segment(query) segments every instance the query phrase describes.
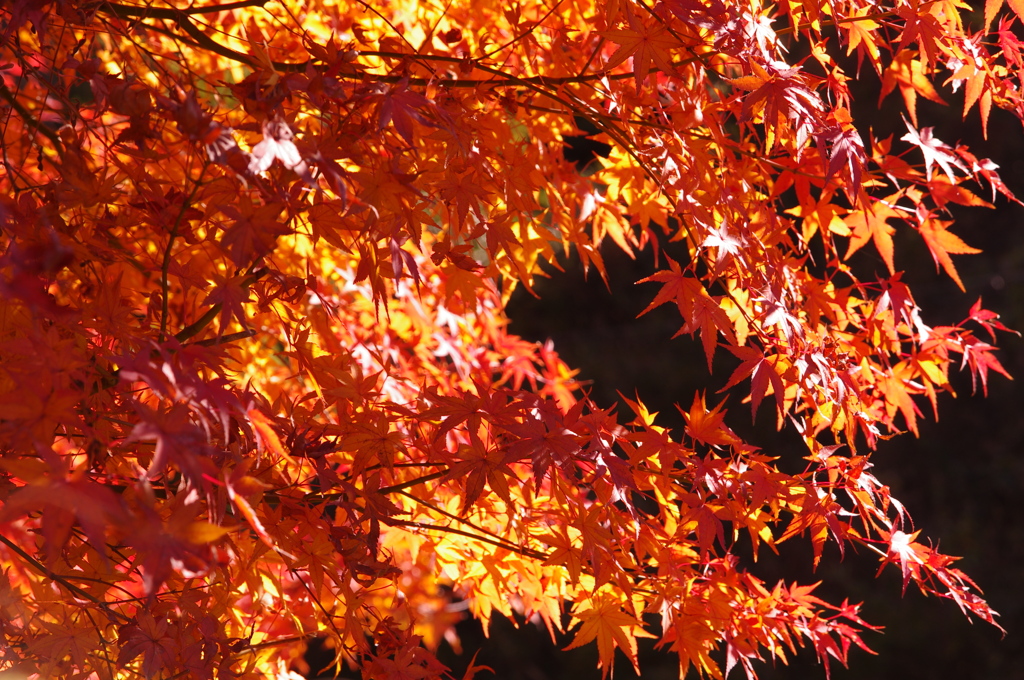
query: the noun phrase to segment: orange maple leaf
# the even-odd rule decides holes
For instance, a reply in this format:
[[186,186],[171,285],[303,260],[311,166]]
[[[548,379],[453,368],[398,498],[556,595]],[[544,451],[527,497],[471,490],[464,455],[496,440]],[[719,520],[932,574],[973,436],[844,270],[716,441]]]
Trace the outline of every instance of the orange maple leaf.
[[660,305],[670,301],[675,302],[686,324],[675,334],[689,333],[693,335],[699,328],[707,360],[709,370],[711,370],[718,332],[722,332],[732,345],[736,343],[731,322],[717,300],[709,295],[700,280],[689,275],[671,258],[665,257],[671,268],[667,271],[660,271],[638,282],[661,282],[663,286],[654,299],[639,316],[643,315]]
[[935,219],[930,216],[925,216],[921,221],[918,229],[925,241],[936,263],[936,268],[941,265],[944,270],[957,284],[961,291],[965,290],[964,286],[951,259],[949,254],[977,254],[983,251],[968,245],[960,238],[947,229],[954,222]]
[[624,8],[630,29],[623,29],[606,31],[599,33],[619,45],[618,49],[614,52],[605,64],[606,69],[613,68],[632,56],[637,91],[639,92],[649,72],[652,61],[663,72],[670,73],[674,71],[668,49],[678,46],[678,41],[669,35],[665,26],[661,24],[648,25],[640,20],[634,13],[630,5],[626,4]]
[[902,194],[898,193],[869,204],[864,208],[852,212],[842,219],[853,233],[844,259],[848,259],[858,250],[871,239],[891,274],[895,274],[894,259],[894,248],[892,236],[896,229],[888,224],[888,220],[895,217],[904,217],[903,213],[895,209],[895,203]]
[[591,608],[575,613],[574,617],[582,622],[582,626],[569,646],[563,649],[568,650],[582,646],[596,639],[599,653],[599,665],[602,670],[602,677],[607,678],[611,673],[614,662],[614,651],[616,647],[622,650],[633,665],[634,669],[639,672],[636,637],[656,637],[643,630],[643,622],[622,610],[623,604],[607,596],[599,596],[593,603]]
[[939,104],[946,105],[946,103],[938,93],[925,73],[924,66],[920,60],[915,58],[918,54],[913,50],[902,50],[897,52],[892,62],[883,74],[883,83],[879,103],[896,87],[898,86],[906,104],[907,110],[915,127],[918,125],[916,111],[917,94]]
[[742,442],[724,423],[726,411],[722,410],[724,402],[719,404],[709,411],[706,406],[704,394],[696,394],[691,409],[687,412],[680,410],[687,422],[685,430],[687,435],[696,440],[711,445],[728,446]]

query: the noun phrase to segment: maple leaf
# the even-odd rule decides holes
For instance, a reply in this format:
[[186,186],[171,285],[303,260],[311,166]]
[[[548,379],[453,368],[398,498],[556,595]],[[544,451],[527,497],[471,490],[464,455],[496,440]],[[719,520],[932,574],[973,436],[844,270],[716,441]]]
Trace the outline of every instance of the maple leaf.
[[696,394],[692,405],[689,411],[680,410],[686,421],[686,434],[696,440],[714,446],[727,446],[740,443],[740,439],[723,423],[726,411],[722,410],[724,402],[719,404],[709,411],[706,406],[704,394]]
[[972,377],[972,389],[976,392],[977,381],[980,377],[984,395],[987,395],[987,385],[988,371],[993,370],[1011,380],[1012,378],[993,353],[995,347],[968,335],[963,342],[963,358],[962,365],[970,366]]
[[208,574],[213,565],[213,554],[208,545],[228,533],[227,529],[196,518],[200,509],[198,503],[174,502],[170,517],[164,522],[155,506],[144,505],[133,526],[128,529],[125,542],[137,551],[134,565],[142,572],[145,592],[150,602],[154,601],[158,591],[173,573],[177,572],[186,578],[199,578]]
[[403,439],[400,433],[393,430],[387,418],[380,416],[373,418],[355,422],[345,432],[338,445],[341,449],[354,453],[350,464],[352,469],[358,473],[371,466],[381,465],[391,467],[395,454],[403,449]]
[[470,209],[482,221],[481,203],[486,201],[487,192],[481,187],[481,179],[477,173],[470,171],[458,176],[450,176],[439,185],[440,195],[449,205],[454,204],[456,220],[452,220],[454,226],[461,228],[465,223]]
[[993,208],[994,206],[976,195],[962,186],[949,184],[942,176],[936,176],[927,183],[929,194],[940,210],[946,209],[948,203],[954,203],[962,205]]
[[455,265],[445,265],[442,270],[444,276],[446,301],[450,304],[457,294],[466,309],[474,309],[477,304],[479,292],[487,287],[487,281],[474,272]]
[[224,230],[222,242],[229,252],[232,261],[238,268],[247,268],[274,249],[278,237],[290,232],[289,227],[278,220],[283,206],[273,203],[254,207],[249,200],[242,200],[239,207],[228,205],[220,206],[220,210],[235,222]]
[[[519,460],[529,457],[532,463],[535,479],[542,480],[548,476],[552,463],[570,475],[574,468],[573,461],[581,448],[579,435],[565,427],[560,413],[553,410],[550,402],[541,402],[546,408],[539,409],[539,417],[525,416],[521,422],[514,422],[503,424],[503,428],[515,435],[516,439],[509,447],[509,461]],[[582,402],[574,406],[578,410],[582,408]]]
[[951,148],[933,135],[933,127],[923,128],[919,131],[915,130],[908,121],[904,120],[909,130],[901,139],[917,146],[922,152],[925,158],[927,178],[931,177],[933,163],[940,166],[948,178],[951,184],[957,184],[957,179],[953,170],[954,166],[965,173],[970,172],[953,153]]
[[142,672],[151,676],[159,673],[161,669],[173,663],[176,657],[175,642],[171,636],[167,619],[161,617],[157,618],[144,610],[139,613],[134,622],[120,628],[118,634],[121,647],[116,661],[120,665],[126,664],[143,655]]
[[863,142],[857,129],[853,126],[849,111],[845,109],[839,109],[831,115],[837,123],[822,129],[814,135],[820,150],[824,153],[827,147],[829,160],[826,177],[830,178],[841,172],[845,175],[846,183],[845,187],[849,196],[854,196],[861,186],[866,158]]
[[378,128],[382,130],[390,123],[404,140],[412,147],[414,139],[414,122],[429,127],[435,127],[434,123],[427,116],[427,112],[433,112],[437,110],[432,101],[423,95],[409,89],[409,82],[407,78],[398,83],[393,87],[386,87],[380,96]]
[[493,668],[482,665],[476,665],[476,661],[479,651],[475,652],[467,667],[462,679],[463,680],[473,680],[480,671],[487,671],[493,674],[494,672]]
[[507,464],[505,451],[487,448],[477,434],[471,431],[470,436],[471,444],[460,448],[458,460],[450,465],[445,479],[465,479],[465,488],[462,511],[464,514],[479,498],[487,485],[507,503],[512,503],[509,487],[509,478],[516,479],[516,474]]
[[753,74],[729,80],[731,84],[751,92],[743,98],[740,121],[751,120],[756,113],[763,111],[766,141],[766,153],[772,150],[784,124],[796,129],[795,144],[801,149],[808,139],[821,127],[824,107],[819,96],[807,86],[799,68],[772,68],[768,70],[753,60],[750,65]]
[[[847,47],[847,56],[851,55],[859,46],[863,46],[873,66],[880,75],[882,68],[878,41],[875,33],[880,26],[877,22],[867,17],[871,10],[866,7],[855,11],[857,19],[850,22],[844,27],[849,31],[849,41]],[[861,60],[864,56],[863,51],[858,51],[858,70],[862,64]]]
[[982,300],[980,296],[977,301],[972,305],[969,314],[970,319],[982,325],[988,333],[993,342],[996,340],[995,331],[1000,330],[1008,332],[1012,332],[1020,336],[1019,332],[1009,328],[999,321],[1000,315],[987,309],[982,308]]
[[949,255],[954,254],[976,254],[983,251],[967,245],[957,236],[946,229],[954,222],[939,220],[919,210],[918,214],[919,220],[918,229],[925,241],[936,263],[936,270],[940,265],[943,269],[957,284],[961,291],[965,290],[964,286]]
[[289,459],[290,457],[283,445],[277,432],[274,428],[271,419],[255,408],[250,408],[247,413],[251,424],[260,445],[265,449],[282,458]]
[[639,93],[649,72],[652,61],[663,72],[671,74],[674,70],[669,50],[678,46],[678,42],[669,34],[665,25],[657,21],[650,23],[642,21],[635,13],[630,4],[625,4],[623,8],[629,28],[601,32],[602,36],[609,39],[619,46],[605,63],[605,69],[612,69],[632,56],[636,89]]
[[720,274],[726,262],[739,254],[742,246],[742,240],[729,232],[727,224],[724,220],[722,224],[718,229],[711,231],[701,244],[703,248],[712,247],[716,248],[716,256],[715,260],[716,274]]
[[[721,677],[721,671],[710,653],[714,647],[714,630],[707,617],[707,611],[700,611],[699,605],[684,605],[671,608],[671,625],[659,644],[671,644],[671,648],[677,651],[680,658],[681,674],[685,674],[691,664],[701,673],[714,677]],[[690,597],[705,595],[698,586]]]
[[28,654],[42,660],[37,670],[55,677],[60,674],[60,669],[68,670],[63,661],[68,660],[83,667],[87,662],[91,653],[102,645],[103,641],[96,626],[61,625],[53,622],[43,621],[41,625],[40,633],[33,637],[25,650]]
[[222,334],[229,326],[233,318],[243,326],[246,327],[246,316],[245,303],[249,301],[251,293],[249,288],[250,280],[248,276],[240,275],[232,277],[226,277],[216,273],[214,279],[216,283],[203,302],[204,305],[219,305],[221,310],[219,327]]
[[247,461],[232,470],[223,481],[229,499],[240,515],[265,545],[273,549],[278,550],[276,543],[250,501],[248,497],[252,494],[262,492],[267,486],[254,477],[247,474],[249,465]]
[[671,0],[665,3],[673,13],[685,23],[718,32],[728,19],[729,9],[725,3],[720,0],[711,0],[707,3],[696,0]]
[[[999,38],[999,45],[1005,59],[1011,65],[1018,68],[1024,66],[1024,60],[1021,56],[1021,49],[1024,45],[1014,33],[1012,29],[1015,19],[1012,17],[1004,16],[1000,18],[999,25],[996,32]],[[987,0],[986,5],[986,32],[990,25],[990,21],[988,11],[988,6],[997,2],[1001,5],[1001,0]]]
[[784,412],[784,397],[785,389],[780,376],[776,368],[777,360],[773,361],[764,355],[763,351],[757,348],[747,346],[741,347],[728,346],[728,350],[743,361],[730,377],[727,383],[720,391],[725,391],[734,386],[749,376],[751,380],[751,394],[752,418],[756,419],[756,413],[770,385],[775,396],[779,414]]
[[700,280],[686,274],[673,259],[666,257],[671,269],[661,271],[637,283],[658,282],[664,284],[651,303],[641,312],[640,316],[667,302],[675,302],[686,324],[675,334],[689,333],[693,334],[699,329],[710,371],[716,344],[717,335],[720,331],[732,344],[734,340],[732,325],[727,315],[718,302],[708,294]]
[[[1004,4],[1004,0],[990,0],[986,0],[984,7],[985,29],[988,30],[993,20]],[[1024,3],[1019,0],[1005,0],[1010,7],[1020,20],[1024,21]]]
[[581,622],[581,627],[565,650],[575,649],[596,640],[598,645],[599,663],[603,678],[610,677],[614,664],[614,652],[617,647],[624,652],[638,673],[636,637],[655,637],[644,630],[643,622],[624,611],[621,603],[610,597],[598,597],[586,608],[573,613],[573,618]]
[[[129,516],[121,500],[109,489],[85,477],[82,471],[77,471],[68,479],[41,478],[34,483],[22,487],[9,496],[0,510],[0,523],[6,523],[23,514],[42,510],[45,517],[53,517],[55,513],[66,513],[79,521],[90,543],[105,560],[107,528],[119,526],[124,527],[129,520]],[[56,531],[62,522],[44,523],[44,536],[50,543],[55,556],[69,537],[70,524],[65,531]]]
[[842,219],[851,230],[851,239],[844,259],[848,259],[870,239],[886,265],[890,274],[895,274],[893,234],[896,230],[887,223],[889,219],[896,217],[906,219],[904,212],[896,208],[896,202],[902,195],[898,193],[879,200],[868,203],[864,208],[853,211]]
[[913,540],[920,534],[920,530],[907,534],[899,530],[894,530],[889,536],[889,546],[886,560],[895,559],[899,564],[903,578],[903,586],[904,594],[912,577],[916,576],[920,565],[923,561],[918,552],[920,546]]
[[35,31],[42,37],[46,35],[48,27],[49,8],[46,3],[35,0],[16,0],[9,9],[9,22],[0,36],[0,42],[6,43],[12,34],[16,34],[18,30],[26,23],[31,23]]
[[170,464],[177,466],[183,475],[194,484],[200,487],[204,485],[205,473],[202,456],[207,450],[205,433],[197,426],[191,422],[189,409],[180,403],[168,410],[155,411],[140,403],[137,407],[141,421],[134,426],[128,441],[155,441],[156,445],[154,453],[145,474],[147,479],[154,479],[163,474]]
[[883,74],[883,83],[879,103],[898,85],[906,104],[907,110],[915,127],[918,125],[917,118],[916,99],[919,94],[929,100],[943,105],[947,104],[937,92],[926,74],[923,63],[917,58],[917,53],[913,50],[901,50],[896,52],[893,60]]
[[997,171],[999,166],[988,159],[979,159],[965,147],[958,144],[954,149],[955,153],[968,165],[973,176],[977,177],[979,175],[990,184],[992,192],[992,201],[996,200],[996,191],[1015,203],[1022,204],[1002,181]]

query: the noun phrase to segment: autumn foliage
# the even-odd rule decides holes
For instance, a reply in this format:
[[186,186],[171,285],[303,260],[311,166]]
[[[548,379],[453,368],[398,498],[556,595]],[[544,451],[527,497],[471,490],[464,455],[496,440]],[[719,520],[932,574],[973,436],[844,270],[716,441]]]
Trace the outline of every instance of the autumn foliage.
[[[653,637],[687,669],[720,679],[737,665],[754,678],[760,660],[785,660],[801,646],[842,664],[867,627],[854,603],[819,600],[812,584],[764,582],[749,558],[789,540],[809,541],[817,563],[827,542],[874,553],[910,586],[954,601],[966,614],[994,624],[995,612],[871,471],[870,453],[937,407],[952,370],[968,370],[981,390],[1002,367],[993,352],[999,317],[977,304],[958,326],[929,327],[896,266],[893,233],[917,231],[939,268],[960,285],[954,256],[977,252],[955,231],[948,208],[1015,200],[991,163],[953,140],[939,140],[917,111],[921,99],[961,106],[966,120],[985,126],[994,106],[1024,117],[1021,0],[987,0],[982,11],[955,1],[551,0],[145,2],[15,0],[0,10],[0,114],[4,171],[0,185],[0,667],[40,678],[288,678],[314,635],[336,650],[338,665],[377,679],[445,677],[434,651],[465,611],[487,626],[496,615],[525,617],[571,637],[570,648],[595,642],[606,675],[619,655],[637,664],[637,637]],[[673,305],[707,357],[735,355],[730,415],[720,394],[678,395],[686,429],[667,431],[637,398],[625,414],[589,400],[555,350],[507,333],[504,303],[571,250],[599,277],[605,248],[654,249],[661,266],[646,279],[654,306]],[[873,71],[882,85],[880,106],[903,107],[906,135],[879,139],[851,113],[851,78]],[[761,450],[728,427],[744,400],[803,438],[803,452]],[[611,151],[582,169],[564,158],[564,140],[585,123]],[[878,271],[853,266],[861,251],[877,251]],[[671,241],[688,257],[672,259],[658,251]]]

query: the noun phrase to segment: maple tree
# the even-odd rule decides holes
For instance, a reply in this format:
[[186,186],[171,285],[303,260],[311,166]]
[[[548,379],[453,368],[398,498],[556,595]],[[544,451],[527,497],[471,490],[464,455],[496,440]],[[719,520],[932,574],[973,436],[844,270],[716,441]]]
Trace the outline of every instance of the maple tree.
[[[654,637],[688,669],[716,678],[811,645],[822,663],[843,662],[868,628],[856,604],[825,602],[812,585],[759,580],[755,556],[786,540],[809,540],[817,563],[827,542],[870,550],[923,592],[954,600],[967,615],[998,625],[976,585],[914,527],[906,510],[871,471],[870,452],[935,409],[958,363],[986,391],[990,372],[1007,374],[993,352],[999,317],[978,303],[958,326],[929,327],[894,262],[894,231],[916,230],[941,269],[963,289],[953,256],[978,252],[953,231],[949,204],[983,207],[1014,198],[992,162],[920,125],[917,98],[944,103],[940,87],[963,93],[963,115],[986,124],[994,106],[1024,118],[1019,2],[987,1],[981,12],[955,0],[725,2],[721,0],[349,3],[249,0],[219,4],[17,0],[0,10],[0,115],[3,119],[0,284],[0,666],[47,678],[290,678],[309,639],[318,635],[367,678],[433,678],[448,674],[433,653],[465,611],[486,626],[497,615],[525,617],[572,636],[569,648],[595,643],[606,676],[618,652],[637,666],[637,637]],[[681,262],[662,255],[646,282],[659,284],[649,307],[677,306],[683,333],[698,337],[709,365],[722,350],[740,360],[726,387],[803,439],[803,471],[786,473],[776,461],[793,453],[759,449],[733,432],[719,394],[679,395],[686,427],[672,433],[636,398],[625,416],[589,400],[554,349],[507,333],[506,301],[569,250],[603,277],[602,243],[631,253],[677,241],[689,255]],[[851,114],[851,78],[875,70],[887,106],[902,99],[907,131],[901,139],[877,139]],[[581,171],[564,157],[563,145],[585,121],[609,153]],[[885,268],[870,279],[850,264],[862,248],[875,248]]]

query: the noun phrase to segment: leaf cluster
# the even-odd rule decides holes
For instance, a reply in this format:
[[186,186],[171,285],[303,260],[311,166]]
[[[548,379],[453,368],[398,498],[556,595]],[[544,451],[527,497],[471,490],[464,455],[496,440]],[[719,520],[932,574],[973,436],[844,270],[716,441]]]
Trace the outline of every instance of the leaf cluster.
[[[575,630],[570,648],[596,641],[602,670],[610,675],[618,648],[636,667],[638,637],[654,636],[688,668],[716,678],[810,644],[825,667],[865,642],[857,604],[824,602],[809,585],[764,582],[738,555],[806,536],[818,561],[827,542],[873,551],[924,592],[953,600],[967,613],[994,624],[995,615],[970,579],[913,528],[908,513],[871,472],[870,454],[883,440],[917,428],[924,400],[936,410],[957,362],[986,390],[989,372],[1007,374],[993,352],[999,317],[978,302],[960,325],[930,327],[895,265],[894,230],[917,231],[941,269],[963,288],[952,256],[977,252],[951,230],[950,206],[1016,201],[991,162],[919,125],[917,96],[941,103],[940,87],[964,90],[963,116],[977,109],[984,127],[994,106],[1024,116],[1017,18],[990,1],[980,17],[956,1],[725,3],[717,0],[494,2],[240,2],[198,5],[49,0],[17,0],[0,10],[0,112],[4,174],[0,179],[0,668],[63,678],[292,678],[306,641],[317,635],[368,678],[436,678],[448,673],[432,654],[465,611],[487,625],[496,614],[534,618],[553,632]],[[552,347],[509,334],[503,305],[570,249],[603,278],[602,247],[658,250],[667,240],[684,244],[688,260],[670,260],[643,281],[660,285],[649,306],[675,305],[684,335],[699,336],[709,366],[720,349],[741,360],[726,387],[801,435],[803,452],[762,451],[729,428],[723,404],[685,395],[685,429],[668,432],[637,398],[631,420],[591,402]],[[899,140],[868,136],[850,113],[853,57],[882,78],[884,99],[899,88],[908,132]],[[611,150],[582,173],[562,153],[578,122]],[[883,266],[867,277],[850,260],[868,246]],[[798,473],[778,464],[781,455],[806,462]]]

